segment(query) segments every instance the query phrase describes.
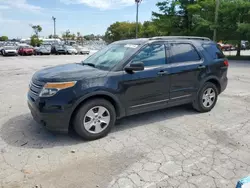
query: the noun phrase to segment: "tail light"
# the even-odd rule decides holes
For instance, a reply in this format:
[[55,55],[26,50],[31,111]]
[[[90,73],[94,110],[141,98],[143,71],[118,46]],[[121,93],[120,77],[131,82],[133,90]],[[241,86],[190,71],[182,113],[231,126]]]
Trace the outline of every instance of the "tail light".
[[229,65],[229,64],[228,60],[224,60],[224,65],[228,67]]

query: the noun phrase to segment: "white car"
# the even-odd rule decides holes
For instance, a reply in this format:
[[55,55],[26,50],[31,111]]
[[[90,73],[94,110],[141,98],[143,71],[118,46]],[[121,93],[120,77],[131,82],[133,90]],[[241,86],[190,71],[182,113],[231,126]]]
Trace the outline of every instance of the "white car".
[[74,46],[78,53],[79,54],[85,54],[89,55],[90,51],[81,46]]
[[17,56],[18,55],[17,48],[16,46],[4,46],[1,51],[2,51],[2,55],[4,56],[11,55]]
[[77,54],[77,50],[71,46],[64,46],[65,50],[67,54]]

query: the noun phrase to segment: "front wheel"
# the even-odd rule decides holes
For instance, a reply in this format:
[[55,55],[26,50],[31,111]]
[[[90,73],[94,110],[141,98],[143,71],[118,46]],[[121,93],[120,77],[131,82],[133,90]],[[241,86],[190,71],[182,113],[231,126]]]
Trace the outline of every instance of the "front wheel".
[[196,98],[193,102],[193,108],[199,112],[207,112],[211,111],[214,107],[217,101],[218,95],[218,90],[216,86],[212,83],[210,82],[206,82],[200,90]]
[[116,112],[114,107],[109,101],[102,99],[95,99],[86,102],[80,107],[75,117],[74,122],[74,128],[78,135],[79,134],[83,139],[88,140],[93,140],[101,138],[107,135],[111,130],[115,123],[116,119]]

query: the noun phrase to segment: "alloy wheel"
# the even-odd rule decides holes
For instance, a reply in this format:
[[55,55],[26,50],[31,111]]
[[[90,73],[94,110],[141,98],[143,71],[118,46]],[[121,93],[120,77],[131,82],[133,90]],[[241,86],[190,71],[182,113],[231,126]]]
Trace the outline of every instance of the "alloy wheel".
[[88,111],[85,115],[83,121],[84,128],[90,133],[95,134],[101,133],[103,131],[107,128],[110,122],[111,116],[110,118],[110,114],[108,110],[108,109],[102,106],[96,106],[88,110]]
[[213,88],[207,88],[204,92],[202,98],[202,102],[204,107],[208,108],[212,106],[214,103],[216,98],[216,94]]

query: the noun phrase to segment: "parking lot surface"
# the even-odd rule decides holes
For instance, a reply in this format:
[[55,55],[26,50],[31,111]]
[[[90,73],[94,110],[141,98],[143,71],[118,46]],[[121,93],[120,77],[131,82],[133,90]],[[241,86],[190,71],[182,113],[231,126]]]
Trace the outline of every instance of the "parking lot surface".
[[113,131],[105,138],[89,142],[84,141],[73,133],[66,135],[55,134],[48,131],[33,121],[26,103],[26,95],[32,74],[39,69],[60,64],[79,62],[86,56],[34,56],[32,57],[0,57],[0,147],[1,151],[0,162],[0,178],[1,186],[5,188],[30,188],[34,187],[43,188],[130,188],[134,187],[149,188],[177,187],[182,188],[214,188],[235,187],[238,180],[250,174],[250,62],[230,62],[229,76],[229,84],[225,92],[219,96],[218,103],[211,112],[201,114],[194,111],[187,105],[129,117],[118,121]]

